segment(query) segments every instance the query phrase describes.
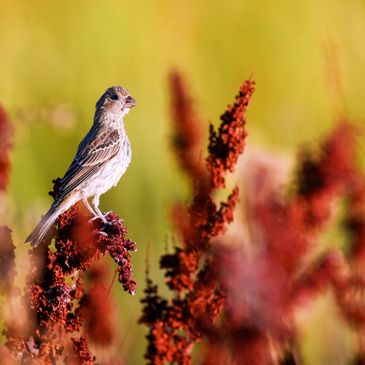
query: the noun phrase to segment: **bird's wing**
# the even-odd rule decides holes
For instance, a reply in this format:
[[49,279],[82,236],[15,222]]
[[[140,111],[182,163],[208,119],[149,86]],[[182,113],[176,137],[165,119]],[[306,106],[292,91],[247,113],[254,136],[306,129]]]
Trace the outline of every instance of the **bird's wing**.
[[100,129],[92,128],[80,145],[74,160],[67,171],[65,175],[61,180],[57,200],[61,200],[69,193],[73,190],[89,177],[95,173],[99,167],[108,161],[116,155],[120,149],[119,136],[118,130],[113,130],[106,132]]

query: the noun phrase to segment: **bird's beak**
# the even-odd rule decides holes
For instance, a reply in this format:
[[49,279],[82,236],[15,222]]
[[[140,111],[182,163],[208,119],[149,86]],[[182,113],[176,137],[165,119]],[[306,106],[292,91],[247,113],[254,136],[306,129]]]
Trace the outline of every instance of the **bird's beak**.
[[136,102],[134,98],[130,96],[128,96],[125,100],[125,106],[129,108],[133,108],[132,107],[136,106]]

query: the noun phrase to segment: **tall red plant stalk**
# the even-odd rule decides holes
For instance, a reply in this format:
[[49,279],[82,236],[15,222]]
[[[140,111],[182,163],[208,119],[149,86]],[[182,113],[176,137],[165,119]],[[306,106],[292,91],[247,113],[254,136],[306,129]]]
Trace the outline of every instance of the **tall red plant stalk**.
[[[246,136],[245,113],[254,89],[252,81],[245,81],[235,102],[222,116],[218,132],[211,126],[205,168],[201,160],[200,121],[181,75],[174,73],[170,78],[175,135],[182,143],[175,145],[176,155],[180,164],[191,180],[194,191],[192,202],[188,207],[178,204],[174,209],[174,219],[183,243],[172,252],[161,257],[161,268],[165,270],[166,282],[173,295],[171,299],[162,297],[149,277],[144,299],[144,313],[140,321],[149,326],[147,358],[150,365],[173,363],[191,364],[193,347],[204,339],[204,349],[200,359],[201,364],[235,364],[239,365],[300,364],[299,336],[295,320],[296,309],[311,301],[328,288],[332,289],[343,318],[348,324],[358,326],[360,345],[354,360],[356,364],[364,363],[365,355],[362,331],[364,320],[365,301],[360,293],[364,293],[365,273],[361,264],[364,260],[365,178],[356,163],[356,129],[347,122],[340,123],[316,150],[303,149],[300,155],[293,187],[286,194],[273,184],[272,169],[268,166],[255,166],[248,178],[252,190],[246,190],[246,215],[250,233],[249,242],[242,242],[234,248],[222,234],[233,218],[233,211],[238,198],[238,187],[234,188],[226,201],[217,206],[213,196],[216,190],[225,187],[227,172],[232,172],[244,148]],[[344,253],[334,248],[319,255],[313,254],[325,230],[335,223],[348,231],[348,251]],[[346,211],[343,222],[336,221],[335,207],[345,199]],[[212,245],[212,237],[218,238]]]
[[[0,295],[6,297],[6,300],[15,294],[14,281],[16,272],[15,269],[15,247],[12,239],[11,230],[5,226],[0,226]],[[13,136],[13,128],[9,118],[4,108],[0,105],[0,193],[6,191],[9,180],[10,170],[11,169],[10,154],[13,144],[12,138]],[[5,363],[12,365],[14,362],[10,353],[6,347],[0,344],[0,359]]]
[[175,140],[184,142],[175,145],[179,163],[190,178],[195,190],[191,204],[186,207],[179,205],[174,208],[174,215],[182,242],[182,247],[175,247],[174,253],[164,255],[161,259],[161,266],[165,271],[166,284],[174,294],[172,300],[164,299],[158,294],[157,287],[148,279],[144,300],[144,313],[140,321],[149,327],[147,358],[149,364],[162,364],[169,363],[190,364],[193,346],[201,340],[201,329],[214,321],[221,312],[225,296],[216,281],[214,268],[210,263],[210,242],[212,238],[223,233],[233,218],[233,211],[238,199],[238,187],[234,188],[226,201],[217,205],[214,200],[213,192],[224,185],[227,172],[232,171],[239,156],[242,152],[246,135],[245,126],[245,113],[254,90],[254,81],[246,81],[241,88],[234,104],[222,115],[220,128],[217,132],[211,125],[210,132],[209,152],[205,167],[200,159],[201,140],[197,137],[202,135],[200,130],[199,119],[193,106],[184,81],[180,74],[174,72],[170,77],[170,84],[175,130]]
[[0,191],[4,191],[7,186],[9,178],[11,165],[10,160],[10,151],[13,145],[12,138],[13,133],[13,129],[8,116],[4,108],[0,104]]

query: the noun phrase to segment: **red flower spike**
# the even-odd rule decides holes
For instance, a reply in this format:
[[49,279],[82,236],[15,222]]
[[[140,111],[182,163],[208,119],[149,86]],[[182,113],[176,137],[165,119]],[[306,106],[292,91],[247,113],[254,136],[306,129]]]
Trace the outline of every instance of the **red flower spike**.
[[3,107],[0,106],[0,152],[1,150],[0,159],[0,191],[5,191],[8,183],[11,165],[10,160],[10,151],[13,145],[12,138],[13,133],[13,129],[9,119]]
[[195,110],[184,79],[178,72],[172,72],[169,77],[169,81],[171,100],[171,108],[172,120],[174,124],[173,147],[174,151],[182,169],[193,179],[201,179],[206,173],[201,157],[202,143],[202,139],[203,133],[201,120]]
[[[186,88],[180,75],[174,73],[171,78],[172,110],[176,134],[180,143],[175,145],[176,155],[181,166],[191,179],[191,184],[194,188],[193,200],[190,207],[176,206],[174,212],[177,227],[182,239],[182,247],[176,247],[174,253],[163,255],[159,264],[165,271],[166,282],[169,288],[176,295],[170,300],[163,299],[157,292],[157,287],[148,279],[144,300],[144,313],[140,321],[149,327],[147,352],[145,356],[150,365],[172,363],[191,365],[191,355],[194,344],[199,342],[202,334],[220,314],[224,305],[225,297],[218,283],[210,258],[210,239],[224,232],[227,226],[233,219],[233,212],[238,199],[239,189],[235,188],[226,201],[217,206],[213,199],[212,188],[223,187],[225,174],[233,169],[239,154],[243,151],[244,125],[244,114],[253,83],[248,81],[243,88],[234,106],[230,108],[222,118],[222,125],[217,135],[212,133],[206,167],[200,163],[199,121],[191,105]],[[205,259],[205,265],[200,270],[200,262]],[[224,141],[223,149],[219,150],[219,144]],[[219,184],[216,177],[220,176]]]
[[226,111],[221,117],[221,123],[217,133],[212,125],[210,127],[210,134],[208,150],[209,150],[209,155],[207,159],[207,165],[211,178],[211,185],[213,189],[225,187],[225,176],[228,171],[233,172],[239,156],[241,155],[244,149],[247,133],[245,128],[246,120],[245,114],[254,92],[254,81],[248,79],[241,87],[234,104],[228,107]]

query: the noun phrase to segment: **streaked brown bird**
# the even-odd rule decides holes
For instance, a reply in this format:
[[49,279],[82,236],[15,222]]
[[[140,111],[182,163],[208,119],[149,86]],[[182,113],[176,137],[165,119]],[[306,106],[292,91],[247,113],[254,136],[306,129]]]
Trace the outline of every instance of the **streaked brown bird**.
[[[51,207],[25,241],[30,242],[33,247],[37,246],[43,239],[58,216],[68,209],[81,199],[94,217],[99,218],[106,224],[107,220],[99,208],[99,200],[100,196],[118,183],[131,161],[131,146],[125,128],[123,118],[136,104],[134,99],[124,87],[114,86],[107,89],[97,102],[93,125],[80,144],[74,159],[64,176],[59,183],[59,190]],[[90,203],[87,198],[93,197]]]

